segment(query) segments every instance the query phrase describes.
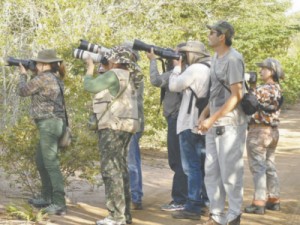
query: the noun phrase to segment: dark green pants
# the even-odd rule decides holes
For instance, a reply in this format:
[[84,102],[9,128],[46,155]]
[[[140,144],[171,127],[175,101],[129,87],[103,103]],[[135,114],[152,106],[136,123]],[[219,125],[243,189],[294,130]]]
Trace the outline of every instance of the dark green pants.
[[40,138],[36,153],[36,162],[37,168],[41,178],[42,185],[41,194],[44,199],[51,200],[52,203],[57,205],[64,206],[65,202],[64,182],[62,174],[60,170],[60,163],[58,157],[58,141],[65,127],[64,123],[62,119],[54,118],[38,120],[37,119],[36,124],[39,130]]
[[129,176],[127,167],[127,163],[128,145],[132,134],[127,132],[121,131],[117,131],[109,129],[104,129],[99,131],[99,143],[101,168],[101,172],[105,187],[106,202],[106,206],[110,214],[109,214],[108,218],[119,222],[126,223],[125,217],[130,215],[130,204],[131,200],[129,186]]

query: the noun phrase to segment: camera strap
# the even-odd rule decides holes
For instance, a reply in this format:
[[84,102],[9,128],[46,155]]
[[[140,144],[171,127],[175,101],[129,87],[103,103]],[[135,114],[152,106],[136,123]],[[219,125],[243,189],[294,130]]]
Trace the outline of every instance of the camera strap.
[[[219,83],[221,83],[224,88],[231,93],[231,92],[230,88],[225,85],[224,82],[221,81],[218,77],[214,69],[214,74]],[[249,92],[249,88],[250,90],[249,86],[248,86],[246,81],[245,80],[245,75],[244,78],[244,82],[247,92]],[[244,72],[244,69],[243,70]]]
[[60,84],[59,83],[58,78],[51,72],[49,73],[53,76],[54,76],[58,85],[59,86],[62,97],[62,103],[64,108],[66,123],[67,128],[69,126],[68,117],[65,104],[64,93]]

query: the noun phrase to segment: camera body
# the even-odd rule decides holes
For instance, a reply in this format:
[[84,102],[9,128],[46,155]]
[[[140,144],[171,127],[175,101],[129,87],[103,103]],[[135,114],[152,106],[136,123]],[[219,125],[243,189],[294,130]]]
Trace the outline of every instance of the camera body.
[[7,66],[19,66],[20,62],[25,68],[25,69],[29,69],[33,71],[34,71],[36,67],[36,63],[34,61],[30,60],[18,59],[13,57],[9,57],[7,60]]
[[250,83],[251,84],[255,84],[257,81],[257,73],[253,71],[252,71],[245,73],[245,77],[246,81]]
[[150,52],[151,52],[151,48],[153,48],[154,53],[162,58],[167,59],[174,59],[178,60],[180,57],[182,55],[169,48],[162,48],[154,45],[150,45],[143,42],[139,40],[135,39],[133,45],[133,50],[143,51]]

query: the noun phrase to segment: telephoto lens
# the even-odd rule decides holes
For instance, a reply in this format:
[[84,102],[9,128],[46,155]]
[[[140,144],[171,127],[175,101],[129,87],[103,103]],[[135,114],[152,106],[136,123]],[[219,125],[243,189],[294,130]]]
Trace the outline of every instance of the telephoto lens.
[[13,57],[9,57],[7,60],[7,66],[19,66],[20,62],[26,69],[35,70],[36,64],[34,61],[30,60],[17,59]]
[[80,45],[79,45],[78,49],[80,49],[95,53],[99,53],[104,54],[106,52],[110,51],[110,49],[104,47],[96,44],[89,43],[88,41],[81,39],[80,41]]
[[80,59],[85,60],[90,56],[92,59],[94,63],[100,63],[102,59],[102,55],[100,54],[90,52],[82,50],[83,49],[75,49],[73,53],[73,56],[76,58]]

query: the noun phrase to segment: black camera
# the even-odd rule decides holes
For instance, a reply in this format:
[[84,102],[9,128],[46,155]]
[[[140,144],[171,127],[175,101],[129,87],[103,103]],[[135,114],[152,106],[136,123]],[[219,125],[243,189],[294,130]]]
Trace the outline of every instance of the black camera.
[[257,82],[257,73],[252,71],[248,72],[246,74],[246,81],[248,81],[248,82],[253,84]]
[[19,66],[20,62],[25,68],[26,69],[35,70],[36,66],[36,63],[34,61],[30,60],[18,59],[13,57],[9,57],[7,60],[7,66]]
[[178,60],[180,57],[182,55],[169,48],[164,48],[153,45],[150,45],[143,42],[139,40],[135,39],[134,42],[133,46],[133,50],[134,50],[142,51],[151,52],[151,48],[153,48],[154,55],[155,54],[161,57],[161,58],[170,59],[174,59]]

